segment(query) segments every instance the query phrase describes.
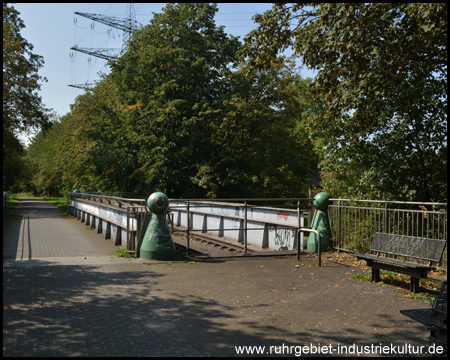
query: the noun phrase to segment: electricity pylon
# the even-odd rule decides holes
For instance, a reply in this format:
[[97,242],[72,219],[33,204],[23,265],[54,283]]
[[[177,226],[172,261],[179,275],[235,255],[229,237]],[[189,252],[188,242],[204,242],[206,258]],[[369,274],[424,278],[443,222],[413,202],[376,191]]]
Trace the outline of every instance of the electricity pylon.
[[77,51],[82,52],[86,54],[101,58],[107,60],[114,60],[118,58],[120,54],[116,53],[120,50],[119,49],[111,48],[81,48],[77,46],[74,46],[70,49]]
[[[76,14],[118,29],[123,31],[124,33],[122,45],[122,49],[108,48],[81,48],[76,45],[70,49],[80,52],[107,60],[116,60],[119,56],[120,53],[124,53],[131,34],[139,28],[139,24],[134,17],[136,17],[134,8],[134,4],[130,3],[128,6],[129,14],[127,18],[122,18],[106,15],[75,12]],[[88,89],[87,88],[86,84],[76,85],[70,85],[68,86],[84,89]],[[96,85],[91,83],[88,85],[92,87]]]

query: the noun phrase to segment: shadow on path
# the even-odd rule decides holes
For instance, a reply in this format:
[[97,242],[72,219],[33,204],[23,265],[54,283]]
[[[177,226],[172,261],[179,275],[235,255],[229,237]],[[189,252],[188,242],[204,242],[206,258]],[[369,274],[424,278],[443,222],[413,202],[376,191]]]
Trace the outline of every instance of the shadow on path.
[[234,345],[247,344],[257,345],[278,343],[279,339],[267,335],[277,327],[270,328],[258,326],[257,322],[242,324],[253,331],[246,331],[230,328],[230,323],[239,323],[239,319],[233,313],[233,307],[221,305],[217,301],[198,296],[184,297],[177,293],[169,294],[159,289],[159,282],[164,275],[154,273],[150,271],[122,271],[104,272],[90,266],[48,266],[44,263],[35,267],[10,267],[3,270],[3,356],[196,356],[235,356]]

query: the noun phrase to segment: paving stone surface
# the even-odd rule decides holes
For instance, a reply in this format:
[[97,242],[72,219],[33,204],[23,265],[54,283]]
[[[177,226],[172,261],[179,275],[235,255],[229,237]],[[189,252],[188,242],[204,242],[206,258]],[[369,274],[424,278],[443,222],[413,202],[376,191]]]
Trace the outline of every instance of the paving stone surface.
[[62,216],[49,205],[23,199],[12,217],[8,218],[3,230],[3,356],[244,356],[236,353],[236,346],[266,346],[260,356],[270,355],[270,346],[341,345],[429,345],[429,328],[406,314],[424,314],[431,308],[428,301],[408,298],[389,287],[360,282],[352,278],[355,269],[335,262],[324,262],[322,267],[317,267],[317,258],[304,256],[299,263],[295,257],[215,259],[204,261],[163,262],[150,260],[116,258],[113,243],[72,218]]

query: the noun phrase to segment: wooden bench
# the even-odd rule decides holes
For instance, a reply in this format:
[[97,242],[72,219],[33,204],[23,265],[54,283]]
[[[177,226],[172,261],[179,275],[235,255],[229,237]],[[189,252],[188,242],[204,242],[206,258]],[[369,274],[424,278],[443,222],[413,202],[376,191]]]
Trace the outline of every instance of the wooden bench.
[[[368,266],[372,267],[372,281],[376,282],[380,281],[380,269],[383,269],[405,274],[411,276],[410,291],[414,293],[419,289],[419,278],[426,278],[429,271],[433,269],[432,264],[440,261],[446,245],[446,240],[433,239],[377,232],[374,237],[370,250],[375,255],[369,254],[351,254],[359,259],[364,259]],[[427,264],[421,264],[414,262],[406,261],[405,258],[410,259],[426,260]],[[398,259],[398,257],[403,257],[403,259]]]

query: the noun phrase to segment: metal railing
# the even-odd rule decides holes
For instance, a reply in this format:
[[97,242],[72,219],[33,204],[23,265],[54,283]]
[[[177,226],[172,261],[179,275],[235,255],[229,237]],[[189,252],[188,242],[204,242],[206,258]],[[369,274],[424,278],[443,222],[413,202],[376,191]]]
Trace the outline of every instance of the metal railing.
[[[135,254],[135,257],[140,257],[140,247],[148,225],[150,218],[151,212],[147,206],[129,206],[126,208],[127,212],[127,251]],[[131,226],[133,221],[135,222],[135,226]]]
[[[249,220],[248,215],[248,209],[265,209],[262,205],[256,204],[262,202],[264,206],[268,206],[265,203],[269,202],[278,204],[277,208],[270,206],[271,209],[279,209],[279,206],[283,206],[283,209],[295,209],[297,214],[297,224],[284,226],[277,224],[277,229],[299,229],[305,227],[300,221],[301,217],[302,203],[304,208],[310,208],[305,204],[309,204],[313,200],[306,198],[267,198],[263,199],[259,198],[237,198],[233,199],[169,199],[173,202],[183,202],[183,205],[170,205],[169,211],[175,211],[178,209],[185,209],[187,218],[186,239],[187,247],[189,250],[190,242],[190,231],[213,232],[242,231],[243,237],[244,253],[247,254],[248,250],[248,230],[266,230],[266,227],[248,227],[248,222],[265,223],[271,223],[270,221],[258,220],[253,218]],[[227,215],[227,218],[241,219],[242,223],[239,229],[233,228],[201,228],[195,229],[191,227],[191,216],[192,208],[196,208],[219,207],[234,207],[243,209],[242,215]],[[209,215],[214,216],[214,214]]]
[[[381,232],[447,240],[447,203],[442,203],[339,199],[330,199],[329,213],[332,232],[332,246],[339,251],[365,252],[369,251],[371,243],[376,232]],[[244,222],[239,228],[243,233],[244,248],[247,252],[247,231],[256,229],[248,227],[247,213],[249,209],[265,206],[287,209],[296,209],[299,220],[301,212],[308,212],[309,216],[305,218],[306,225],[312,224],[313,207],[311,198],[243,198],[231,199],[169,199],[173,202],[184,202],[188,217],[196,206],[203,207],[238,206],[244,210],[242,215],[237,216]],[[146,199],[129,199],[95,194],[77,193],[69,193],[68,198],[80,198],[121,208],[127,213],[127,223],[136,220],[139,224],[137,231],[127,225],[127,247],[138,252],[140,243],[145,231],[144,223],[148,220],[149,210],[146,206]],[[187,226],[186,233],[187,246],[189,249],[189,240],[191,232],[200,231],[204,233],[205,229],[197,229]],[[447,248],[440,263],[439,268],[446,270],[447,266]],[[289,228],[297,228],[296,236],[303,232],[299,229],[308,229],[308,226],[297,224]],[[221,231],[236,231],[237,229],[222,228]],[[170,205],[169,212],[176,210],[176,206]],[[220,229],[209,229],[207,231],[216,231]],[[201,205],[195,204],[202,201]]]
[[141,205],[145,206],[147,200],[143,199],[138,199],[124,198],[112,196],[104,195],[100,195],[96,193],[78,193],[68,192],[68,199],[79,198],[95,202],[116,206],[120,208],[125,208],[129,206]]
[[[333,202],[329,207],[329,212],[332,231],[333,247],[338,250],[362,252],[368,252],[375,233],[379,232],[436,239],[447,240],[447,203],[410,202],[342,199],[329,199]],[[445,251],[439,267],[444,270],[447,266],[447,251]]]

